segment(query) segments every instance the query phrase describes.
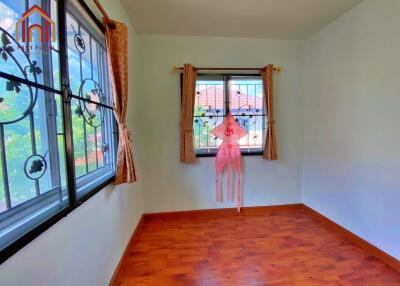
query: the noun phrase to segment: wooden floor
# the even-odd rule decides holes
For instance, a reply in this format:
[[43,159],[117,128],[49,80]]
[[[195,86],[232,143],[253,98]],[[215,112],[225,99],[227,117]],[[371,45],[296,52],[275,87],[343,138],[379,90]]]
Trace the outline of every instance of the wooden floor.
[[116,285],[133,285],[137,286],[148,285],[167,286],[216,285],[275,286],[354,285],[371,286],[386,285],[400,285],[400,274],[396,272],[361,249],[329,230],[306,214],[302,209],[228,216],[209,216],[193,215],[186,217],[155,218],[146,220],[139,234],[137,244],[131,246],[122,264],[115,281]]

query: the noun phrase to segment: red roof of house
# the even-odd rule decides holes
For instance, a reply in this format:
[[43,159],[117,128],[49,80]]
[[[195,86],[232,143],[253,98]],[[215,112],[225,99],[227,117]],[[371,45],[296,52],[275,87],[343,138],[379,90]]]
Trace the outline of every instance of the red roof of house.
[[[223,86],[209,86],[205,89],[199,90],[196,92],[195,103],[196,107],[204,106],[208,106],[210,105],[217,109],[224,109],[224,105]],[[237,94],[238,90],[233,88],[230,99],[230,109],[238,109],[241,107],[250,105],[256,108],[263,108],[263,102],[262,97],[253,95],[248,95],[242,92]]]

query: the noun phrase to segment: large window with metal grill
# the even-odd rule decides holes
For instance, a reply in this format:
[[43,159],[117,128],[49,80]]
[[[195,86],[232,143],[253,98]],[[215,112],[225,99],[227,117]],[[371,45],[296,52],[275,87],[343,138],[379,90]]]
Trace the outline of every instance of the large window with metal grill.
[[29,0],[20,1],[8,0],[0,0],[0,217],[0,248],[2,260],[24,245],[36,235],[77,206],[114,178],[115,169],[116,143],[116,132],[108,73],[104,34],[102,28],[85,5],[81,1]]
[[246,155],[261,155],[263,151],[266,125],[266,121],[262,81],[259,75],[239,75],[235,74],[225,75],[205,75],[199,74],[197,78],[196,85],[195,103],[193,127],[194,131],[195,149],[197,156],[214,156],[216,153],[221,143],[220,139],[215,137],[210,131],[220,124],[228,112],[231,112],[238,123],[248,131],[247,135],[238,141],[242,154]]

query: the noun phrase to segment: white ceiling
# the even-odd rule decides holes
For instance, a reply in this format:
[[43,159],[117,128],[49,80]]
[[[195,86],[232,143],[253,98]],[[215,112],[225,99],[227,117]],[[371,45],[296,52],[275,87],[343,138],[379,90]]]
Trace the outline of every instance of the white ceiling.
[[133,26],[136,32],[140,34],[208,36],[245,37],[287,39],[307,39],[338,17],[362,1],[363,0],[121,0],[133,22]]

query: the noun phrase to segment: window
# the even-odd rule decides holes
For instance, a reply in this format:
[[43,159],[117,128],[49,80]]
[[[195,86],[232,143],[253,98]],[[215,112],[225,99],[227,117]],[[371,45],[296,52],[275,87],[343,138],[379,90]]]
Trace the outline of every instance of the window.
[[264,108],[264,102],[262,81],[259,75],[203,75],[199,74],[197,78],[196,88],[194,118],[193,127],[194,127],[195,149],[197,156],[211,156],[215,155],[222,141],[214,136],[210,131],[220,124],[221,124],[226,114],[230,111],[241,126],[248,130],[248,135],[244,137],[238,142],[241,150],[242,154],[257,155],[262,154],[264,143],[266,124],[266,118]]
[[[74,163],[76,180],[77,196],[81,197],[102,181],[114,176],[115,149],[115,133],[110,86],[108,80],[108,69],[104,35],[101,30],[91,23],[78,12],[79,6],[72,1],[73,5],[67,5],[66,23],[68,58],[68,70],[70,87],[72,94],[77,96],[71,100],[72,129],[74,152]],[[85,98],[90,101],[82,101],[81,98]]]
[[86,6],[77,1],[49,0],[0,0],[0,255],[0,263],[17,250],[112,180],[115,174],[116,140],[116,125],[112,108],[112,99],[108,75],[104,33]]

